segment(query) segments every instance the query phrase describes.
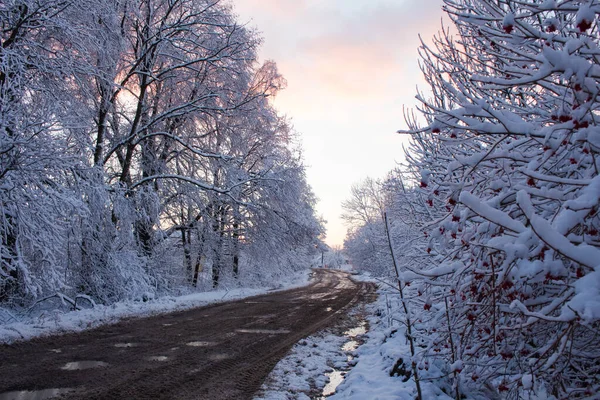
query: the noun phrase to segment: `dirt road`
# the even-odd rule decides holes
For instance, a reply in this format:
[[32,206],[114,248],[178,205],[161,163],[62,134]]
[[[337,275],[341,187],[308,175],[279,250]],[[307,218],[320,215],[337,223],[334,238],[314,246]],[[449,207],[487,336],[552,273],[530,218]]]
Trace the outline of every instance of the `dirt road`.
[[53,337],[0,347],[0,400],[11,398],[7,393],[21,391],[41,391],[39,395],[58,393],[69,399],[250,399],[279,359],[283,357],[294,343],[343,317],[347,308],[371,296],[374,290],[373,284],[352,282],[344,272],[326,270],[318,270],[315,284],[308,287],[144,319],[135,319],[81,333]]

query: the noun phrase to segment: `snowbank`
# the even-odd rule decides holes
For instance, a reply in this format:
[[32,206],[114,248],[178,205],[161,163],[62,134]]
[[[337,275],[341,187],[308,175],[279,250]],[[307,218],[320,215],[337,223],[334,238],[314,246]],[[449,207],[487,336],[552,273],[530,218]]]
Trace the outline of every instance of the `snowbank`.
[[56,309],[44,311],[36,317],[28,317],[10,316],[11,322],[0,325],[0,344],[9,344],[16,341],[27,340],[42,336],[46,336],[71,332],[78,332],[118,322],[123,319],[134,317],[145,317],[172,312],[185,310],[210,304],[234,300],[264,294],[268,292],[286,290],[307,285],[310,278],[310,269],[289,277],[287,281],[273,283],[274,287],[256,288],[244,288],[193,293],[180,296],[164,296],[144,302],[129,301],[116,303],[109,306],[97,305],[93,308],[75,311],[65,312]]

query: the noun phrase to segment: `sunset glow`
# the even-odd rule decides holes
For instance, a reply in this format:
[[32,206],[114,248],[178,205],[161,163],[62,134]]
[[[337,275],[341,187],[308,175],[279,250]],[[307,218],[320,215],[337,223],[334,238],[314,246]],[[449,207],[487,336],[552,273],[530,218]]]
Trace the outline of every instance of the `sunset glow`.
[[327,221],[327,244],[342,245],[346,229],[339,217],[341,213],[341,202],[348,197],[351,185],[369,176],[379,178],[404,159],[402,147],[405,139],[394,133],[404,127],[403,106],[414,107],[417,85],[424,86],[416,58],[419,36],[430,38],[440,28],[442,15],[441,0],[418,1],[414,0],[337,0],[333,1],[301,0],[234,0],[234,7],[242,22],[246,21],[261,33],[264,39],[261,58],[274,60],[288,83],[287,89],[277,96],[275,103],[280,112],[290,117],[295,128],[301,134],[308,179],[319,200],[317,210]]

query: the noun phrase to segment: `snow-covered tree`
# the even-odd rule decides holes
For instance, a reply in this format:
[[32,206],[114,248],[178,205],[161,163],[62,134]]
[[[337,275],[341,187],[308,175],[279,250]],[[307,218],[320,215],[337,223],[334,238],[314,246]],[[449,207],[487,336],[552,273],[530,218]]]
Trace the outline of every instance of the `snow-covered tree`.
[[148,292],[166,291],[190,281],[197,283],[203,273],[211,270],[210,286],[220,284],[221,273],[234,279],[269,275],[274,268],[289,269],[315,251],[314,245],[323,227],[314,214],[315,199],[305,179],[303,163],[290,125],[272,106],[271,99],[285,84],[273,62],[258,63],[257,54],[260,39],[255,32],[237,23],[230,6],[222,1],[186,0],[99,0],[93,1],[11,0],[0,3],[0,217],[0,302],[25,303],[47,292],[64,291],[86,294],[106,303],[125,298],[144,298]]

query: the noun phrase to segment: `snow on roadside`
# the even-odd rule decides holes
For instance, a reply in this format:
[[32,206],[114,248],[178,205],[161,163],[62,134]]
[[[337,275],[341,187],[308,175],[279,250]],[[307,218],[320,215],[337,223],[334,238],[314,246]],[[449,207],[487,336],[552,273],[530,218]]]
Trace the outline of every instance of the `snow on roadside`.
[[[393,312],[385,303],[396,296],[392,291],[379,288],[377,300],[365,307],[361,317],[365,317],[369,331],[357,340],[363,343],[357,348],[348,345],[354,338],[348,338],[349,332],[341,333],[343,329],[336,332],[331,328],[309,337],[295,345],[285,358],[278,363],[267,379],[259,394],[254,400],[331,399],[414,400],[416,396],[414,381],[403,376],[390,377],[390,372],[400,357],[408,361],[410,357],[410,349],[401,326],[389,318]],[[438,387],[431,382],[422,382],[423,398],[430,400],[453,400]],[[344,375],[343,380],[332,395],[315,397],[316,393],[322,394],[326,385],[330,387],[329,376],[333,370],[336,377]],[[352,277],[359,280],[377,282],[367,274]],[[350,320],[357,324],[357,308],[350,312]],[[440,371],[429,371],[434,374]]]
[[[341,399],[404,400],[414,400],[416,396],[416,390],[413,378],[407,379],[403,376],[389,376],[397,361],[401,358],[409,365],[410,359],[410,348],[405,336],[404,328],[397,323],[390,324],[387,317],[390,312],[387,307],[386,300],[398,295],[384,288],[377,291],[379,295],[376,301],[367,307],[367,318],[369,330],[364,338],[364,342],[356,351],[356,364],[348,373],[337,389],[335,394],[327,398],[337,400]],[[452,398],[443,393],[440,388],[429,382],[422,382],[423,398],[434,400],[452,400]]]
[[[354,364],[355,350],[364,335],[364,310],[360,310],[359,306],[352,309],[348,313],[349,318],[341,321],[339,325],[327,328],[298,342],[274,368],[253,400],[305,400],[326,398],[322,394],[334,391],[346,372]],[[360,277],[353,275],[353,279],[368,281],[373,281],[367,274]],[[339,269],[349,272],[354,270],[348,265],[342,265]]]
[[[378,291],[378,299],[366,307],[369,330],[362,339],[363,344],[357,348],[354,354],[355,364],[345,376],[343,381],[332,396],[327,397],[328,400],[365,400],[415,400],[416,390],[413,378],[407,378],[410,374],[410,348],[404,327],[395,319],[399,318],[400,302],[398,293],[388,285],[381,285]],[[439,378],[445,374],[436,366],[428,363],[428,370],[419,369],[423,399],[432,400],[452,400],[453,398],[445,393],[442,388],[448,392],[452,390],[447,381]],[[484,385],[480,387],[463,387],[467,399],[478,400],[500,399],[501,398]],[[543,386],[535,393],[521,394],[523,398],[534,400],[551,400],[556,398],[547,394]],[[397,376],[389,376],[395,365],[400,358],[405,362],[406,368],[399,368]],[[524,387],[532,386],[531,375],[525,375],[523,382]],[[367,276],[361,275],[358,279],[376,281]]]
[[116,323],[123,319],[135,317],[145,317],[172,312],[180,311],[216,303],[240,299],[276,291],[286,290],[308,285],[311,271],[306,269],[295,276],[291,276],[286,282],[277,282],[273,288],[244,288],[195,293],[179,296],[164,296],[144,302],[134,301],[119,302],[108,306],[98,305],[93,308],[67,312],[56,310],[46,311],[35,317],[17,317],[18,321],[0,324],[0,344],[9,344],[17,341],[28,340],[38,337],[71,332],[78,332],[102,326]]
[[267,379],[260,392],[253,400],[310,400],[315,392],[321,392],[326,385],[329,379],[326,373],[332,372],[332,364],[340,366],[347,362],[347,358],[341,348],[347,338],[331,333],[322,332],[302,340],[294,346],[288,355],[277,364]]

